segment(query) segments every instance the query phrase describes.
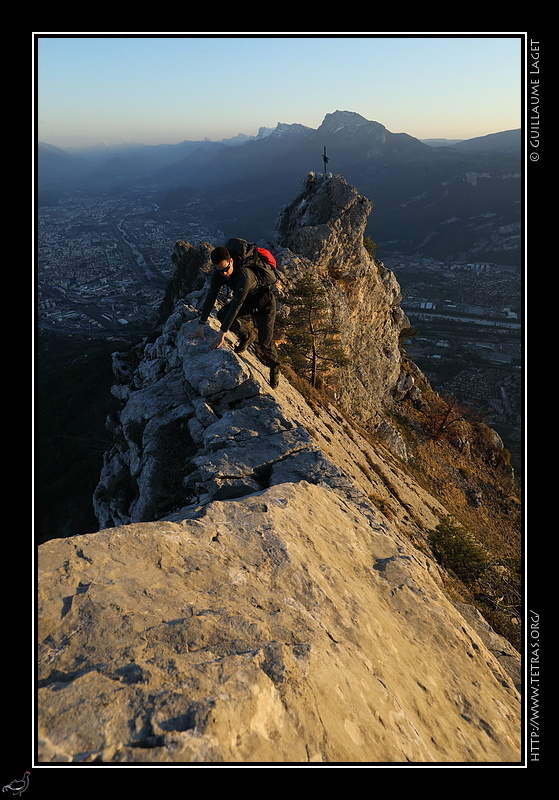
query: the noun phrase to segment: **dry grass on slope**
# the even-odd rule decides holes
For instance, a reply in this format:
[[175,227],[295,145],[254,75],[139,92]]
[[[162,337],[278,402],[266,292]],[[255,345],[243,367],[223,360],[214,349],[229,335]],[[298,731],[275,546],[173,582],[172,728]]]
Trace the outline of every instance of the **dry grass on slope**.
[[[417,478],[448,508],[448,517],[442,520],[438,531],[429,533],[429,541],[434,555],[446,571],[449,591],[459,599],[474,604],[496,631],[507,638],[519,650],[521,645],[522,526],[520,492],[512,471],[508,452],[501,447],[493,431],[481,423],[469,421],[456,413],[453,424],[441,427],[440,422],[449,409],[437,395],[423,392],[427,402],[420,410],[410,403],[402,404],[401,425],[413,433],[407,440],[414,455],[412,466]],[[457,547],[470,559],[470,574],[465,566],[455,566],[448,551]]]

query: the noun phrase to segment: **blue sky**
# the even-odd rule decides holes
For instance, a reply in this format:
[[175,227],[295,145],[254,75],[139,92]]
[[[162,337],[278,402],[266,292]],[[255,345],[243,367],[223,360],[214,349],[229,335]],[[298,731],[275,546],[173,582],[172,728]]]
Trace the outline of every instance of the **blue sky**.
[[418,138],[466,138],[521,127],[522,32],[515,34],[259,34],[206,35],[202,34],[32,34],[37,44],[35,59],[36,81],[34,87],[38,139],[60,147],[90,146],[100,142],[157,144],[209,138],[217,140],[241,133],[255,135],[260,126],[275,127],[277,123],[300,123],[316,129],[329,112],[348,109],[380,123],[393,132],[405,132]]

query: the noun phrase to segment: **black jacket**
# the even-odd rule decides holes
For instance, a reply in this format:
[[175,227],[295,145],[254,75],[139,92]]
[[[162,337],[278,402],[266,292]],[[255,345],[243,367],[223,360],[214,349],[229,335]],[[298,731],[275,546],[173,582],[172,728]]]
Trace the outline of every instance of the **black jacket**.
[[229,310],[221,326],[221,332],[227,332],[235,319],[244,303],[251,295],[255,295],[262,288],[262,284],[253,270],[249,267],[241,264],[240,266],[235,266],[231,277],[225,278],[218,270],[214,270],[211,277],[209,290],[200,311],[200,322],[204,324],[207,320],[222,287],[227,284],[233,291],[233,297],[229,304]]
[[233,274],[226,279],[221,272],[214,270],[211,277],[209,290],[200,311],[200,323],[206,322],[222,287],[226,285],[233,290],[233,298],[228,305],[228,310],[221,327],[221,332],[227,332],[239,313],[245,301],[254,299],[254,308],[258,305],[261,298],[261,290],[275,283],[277,279],[274,269],[266,264],[257,253],[256,246],[249,244],[245,239],[229,239],[226,246],[233,259],[234,267]]

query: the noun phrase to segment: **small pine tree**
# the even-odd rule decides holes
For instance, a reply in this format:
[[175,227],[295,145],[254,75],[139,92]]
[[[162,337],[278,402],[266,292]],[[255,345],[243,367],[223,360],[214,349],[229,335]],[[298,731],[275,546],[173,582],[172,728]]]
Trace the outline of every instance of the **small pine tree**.
[[281,351],[296,372],[306,377],[313,387],[317,387],[320,373],[334,366],[343,366],[349,362],[337,340],[339,331],[330,321],[326,298],[326,291],[318,279],[308,271],[297,281],[289,292],[285,301],[289,309],[289,314],[283,326],[284,341],[280,346]]
[[444,566],[448,567],[463,581],[468,584],[472,583],[479,579],[487,569],[488,562],[485,554],[480,546],[475,541],[468,531],[450,517],[445,517],[429,535],[429,540],[441,562]]
[[363,242],[364,246],[370,255],[370,256],[374,258],[376,253],[377,246],[376,244],[369,235],[364,237]]

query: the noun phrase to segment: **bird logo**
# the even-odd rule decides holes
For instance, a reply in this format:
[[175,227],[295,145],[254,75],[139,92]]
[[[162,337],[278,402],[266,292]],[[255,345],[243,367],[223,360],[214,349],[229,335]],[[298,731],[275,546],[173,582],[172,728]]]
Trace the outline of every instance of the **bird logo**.
[[10,791],[14,796],[18,796],[22,794],[27,788],[29,784],[29,778],[30,774],[28,770],[24,774],[22,779],[18,780],[14,780],[10,783],[3,786],[2,791]]

